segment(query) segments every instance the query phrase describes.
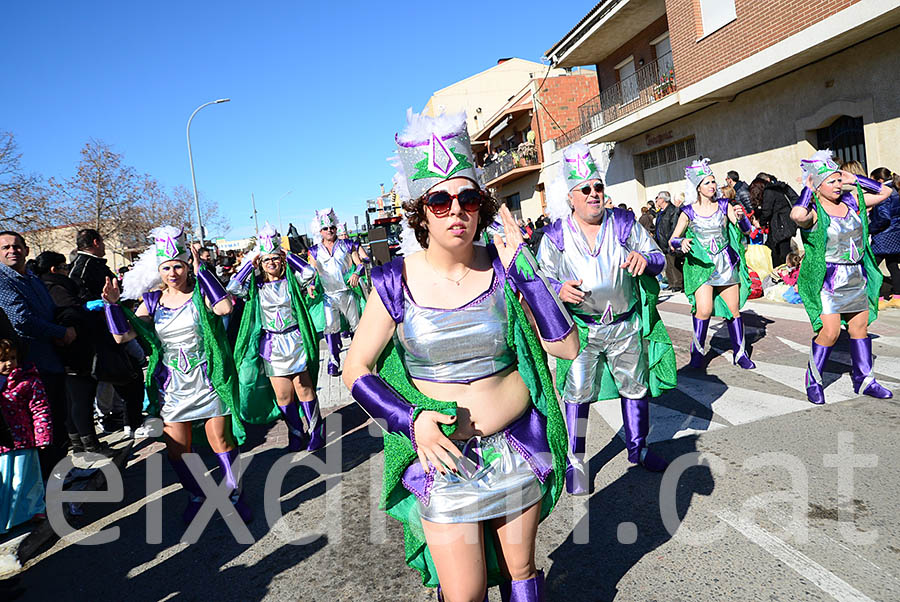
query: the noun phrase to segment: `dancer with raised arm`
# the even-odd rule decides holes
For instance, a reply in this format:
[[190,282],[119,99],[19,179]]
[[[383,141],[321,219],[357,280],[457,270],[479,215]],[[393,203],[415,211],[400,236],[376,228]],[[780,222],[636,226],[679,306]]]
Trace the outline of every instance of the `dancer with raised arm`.
[[580,355],[572,362],[557,360],[557,387],[564,402],[570,449],[566,478],[567,492],[577,495],[589,494],[588,475],[584,464],[585,442],[590,405],[599,400],[620,399],[628,460],[654,471],[664,471],[668,463],[648,449],[646,440],[649,430],[649,398],[675,386],[675,360],[671,342],[655,307],[660,288],[655,277],[665,266],[664,255],[645,229],[636,225],[634,214],[622,209],[604,207],[604,183],[587,146],[578,142],[564,149],[560,175],[551,184],[548,209],[554,222],[545,227],[538,251],[538,260],[572,313],[580,334]]
[[[805,381],[808,400],[815,404],[825,404],[822,374],[841,329],[841,324],[845,322],[850,337],[851,375],[855,392],[883,399],[891,398],[894,394],[875,380],[871,342],[866,327],[877,318],[879,293],[883,277],[877,266],[869,243],[867,209],[890,197],[891,189],[868,178],[841,171],[829,150],[824,150],[801,162],[804,189],[791,212],[791,217],[800,227],[805,250],[798,281],[798,289],[816,335],[812,341]],[[854,186],[855,192],[843,192],[843,185]]]
[[403,523],[406,561],[420,572],[425,586],[439,586],[438,598],[449,602],[486,599],[486,588],[499,583],[503,600],[543,601],[543,575],[534,564],[537,525],[553,508],[562,488],[566,448],[565,429],[543,353],[572,358],[577,354],[577,337],[570,318],[538,267],[506,207],[499,209],[507,235],[486,246],[472,244],[498,213],[496,202],[480,187],[463,115],[433,118],[410,113],[406,131],[397,137],[399,162],[404,175],[406,217],[423,249],[373,269],[373,289],[347,358],[343,377],[354,398],[384,428],[385,472],[382,508]]
[[[245,256],[244,263],[228,284],[227,291],[246,300],[235,348],[235,358],[240,390],[240,414],[242,419],[253,424],[272,422],[282,415],[288,427],[290,451],[317,450],[325,445],[324,424],[321,418],[316,390],[318,372],[319,342],[304,300],[304,284],[314,279],[315,271],[294,254],[285,252],[281,244],[281,235],[267,222],[257,237],[257,249]],[[304,432],[299,406],[307,419],[309,432]]]
[[[196,247],[186,248],[183,229],[163,225],[150,232],[155,243],[140,256],[133,269],[126,273],[121,294],[117,281],[108,279],[103,291],[108,327],[118,343],[138,338],[149,357],[146,385],[150,414],[162,417],[168,458],[189,497],[189,503],[182,517],[186,523],[191,522],[205,499],[204,493],[181,456],[191,451],[192,423],[203,420],[206,437],[216,456],[229,489],[229,496],[238,514],[246,523],[252,519],[252,512],[243,499],[238,445],[244,440],[244,430],[236,412],[237,382],[231,350],[227,343],[221,317],[232,312],[232,303],[223,287],[199,261]],[[142,300],[134,314],[118,304],[120,298]]]
[[323,333],[331,354],[327,369],[329,375],[336,376],[340,374],[341,333],[345,326],[351,336],[355,332],[365,303],[362,290],[358,283],[365,268],[356,249],[356,244],[348,239],[337,239],[338,219],[333,209],[316,210],[316,216],[310,231],[317,232],[321,240],[309,249],[309,264],[316,270],[317,282],[309,285],[310,311],[317,329]]
[[685,253],[684,278],[685,292],[692,306],[693,334],[689,367],[696,369],[705,369],[705,341],[711,316],[719,316],[726,320],[733,350],[733,363],[744,369],[756,368],[750,357],[745,338],[745,331],[740,311],[748,297],[750,288],[749,272],[744,257],[743,235],[750,232],[752,226],[741,205],[717,197],[718,189],[708,159],[701,158],[685,168],[686,184],[685,203],[669,243],[672,249],[680,249]]

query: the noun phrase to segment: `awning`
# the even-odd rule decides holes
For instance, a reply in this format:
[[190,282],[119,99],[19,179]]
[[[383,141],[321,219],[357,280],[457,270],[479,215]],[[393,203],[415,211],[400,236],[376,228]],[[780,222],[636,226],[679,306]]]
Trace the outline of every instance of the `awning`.
[[501,122],[496,125],[490,132],[488,136],[488,140],[492,138],[499,133],[508,125],[512,118],[512,115],[506,115]]

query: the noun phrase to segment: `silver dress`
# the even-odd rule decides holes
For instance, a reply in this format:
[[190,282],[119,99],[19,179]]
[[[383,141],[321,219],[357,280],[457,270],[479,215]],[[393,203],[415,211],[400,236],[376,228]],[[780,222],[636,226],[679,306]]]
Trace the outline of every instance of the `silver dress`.
[[847,215],[842,218],[830,216],[830,222],[825,234],[825,248],[826,276],[820,296],[822,304],[822,314],[854,313],[868,310],[868,302],[865,273],[861,261],[865,247],[861,219],[857,212],[848,207]]
[[693,217],[691,226],[696,236],[694,243],[700,242],[708,253],[715,267],[714,271],[705,284],[713,286],[726,286],[740,283],[736,264],[732,260],[732,253],[728,243],[727,226],[727,213],[719,209],[712,216],[704,217],[692,212]]
[[162,345],[162,355],[157,377],[159,387],[160,415],[165,422],[187,422],[231,414],[215,391],[208,377],[203,333],[199,321],[198,311],[193,301],[189,300],[181,306],[173,309],[158,305],[153,315],[155,331]]
[[416,304],[404,282],[404,320],[397,325],[394,336],[407,370],[413,378],[438,382],[469,383],[497,373],[516,363],[516,358],[506,342],[507,312],[504,290],[496,274],[490,288],[474,300],[459,308],[450,310],[421,307]]
[[[394,338],[409,373],[414,378],[438,382],[469,383],[496,373],[516,364],[516,356],[506,343],[507,311],[502,277],[496,273],[489,289],[467,304],[455,309],[428,308],[416,305],[404,281],[404,317],[396,328]],[[541,499],[543,490],[531,466],[510,444],[502,431],[488,436],[474,437],[466,441],[452,441],[468,457],[457,464],[461,474],[435,472],[427,505],[419,500],[419,511],[423,519],[438,523],[472,523],[509,515],[530,507]]]
[[277,281],[263,283],[259,287],[259,300],[260,316],[264,331],[260,341],[260,354],[263,360],[266,376],[290,376],[305,371],[307,366],[307,356],[300,331],[292,310],[291,298],[287,279],[282,279]]
[[332,334],[340,332],[340,318],[342,314],[348,324],[351,331],[355,331],[360,318],[359,311],[354,295],[345,282],[345,277],[353,271],[355,266],[352,258],[353,244],[347,240],[337,240],[334,245],[331,254],[322,243],[315,245],[313,255],[317,264],[316,268],[324,291],[324,309],[325,321],[324,334]]
[[573,403],[590,403],[596,401],[600,380],[598,373],[606,362],[621,396],[638,400],[647,394],[648,366],[639,313],[634,310],[637,299],[636,283],[633,276],[620,267],[629,253],[635,251],[645,256],[662,252],[644,228],[635,223],[623,246],[616,235],[615,213],[609,209],[604,216],[592,250],[584,233],[571,216],[562,220],[564,252],[546,236],[542,238],[538,252],[538,261],[546,274],[557,281],[582,280],[580,290],[585,292],[585,300],[573,309],[588,322],[588,343],[573,362],[564,387],[564,400]]

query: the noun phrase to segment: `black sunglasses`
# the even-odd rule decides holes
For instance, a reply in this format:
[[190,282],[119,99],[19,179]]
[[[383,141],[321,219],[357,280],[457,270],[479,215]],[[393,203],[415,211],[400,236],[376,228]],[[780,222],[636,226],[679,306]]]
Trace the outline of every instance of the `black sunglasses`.
[[425,199],[425,203],[435,216],[441,218],[446,217],[450,212],[453,200],[457,199],[462,209],[468,212],[473,213],[479,211],[483,200],[483,193],[479,190],[470,188],[462,191],[456,195],[452,195],[446,191],[439,191],[428,194]]
[[[604,184],[600,182],[593,183],[593,190],[599,193],[603,193],[604,189]],[[592,188],[590,184],[586,184],[580,188],[580,191],[586,196],[590,195]]]

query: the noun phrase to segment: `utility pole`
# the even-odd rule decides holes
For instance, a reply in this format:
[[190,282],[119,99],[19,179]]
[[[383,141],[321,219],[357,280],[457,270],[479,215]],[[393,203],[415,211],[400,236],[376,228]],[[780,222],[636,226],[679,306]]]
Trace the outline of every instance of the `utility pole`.
[[257,212],[255,204],[255,199],[253,193],[251,193],[251,200],[253,212],[253,216],[255,224],[256,235],[258,239],[258,230],[259,232],[258,221]]

